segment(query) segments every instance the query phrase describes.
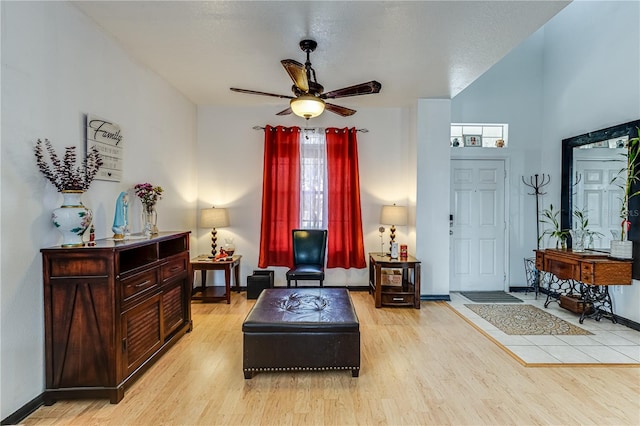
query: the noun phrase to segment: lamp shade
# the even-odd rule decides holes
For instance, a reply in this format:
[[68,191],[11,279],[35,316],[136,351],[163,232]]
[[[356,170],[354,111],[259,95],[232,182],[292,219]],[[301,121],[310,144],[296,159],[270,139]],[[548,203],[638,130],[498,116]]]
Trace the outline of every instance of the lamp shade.
[[315,96],[308,94],[304,94],[290,101],[290,106],[294,114],[307,119],[319,116],[324,111],[325,107],[325,102],[321,99]]
[[229,226],[229,219],[227,209],[221,208],[207,208],[201,210],[200,219],[200,227],[205,228],[219,228]]
[[398,206],[394,205],[384,205],[382,208],[381,213],[380,224],[402,226],[407,225],[407,208],[404,206]]

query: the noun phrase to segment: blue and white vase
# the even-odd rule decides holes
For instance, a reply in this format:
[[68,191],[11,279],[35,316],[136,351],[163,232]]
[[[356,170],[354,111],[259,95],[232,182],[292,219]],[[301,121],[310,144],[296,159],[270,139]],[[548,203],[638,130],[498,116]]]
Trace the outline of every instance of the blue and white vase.
[[63,202],[61,206],[53,211],[52,216],[53,225],[62,233],[63,238],[62,247],[76,247],[84,245],[83,238],[83,234],[89,227],[92,220],[92,211],[84,206],[80,198],[84,191],[76,190],[66,190],[61,192],[63,196]]

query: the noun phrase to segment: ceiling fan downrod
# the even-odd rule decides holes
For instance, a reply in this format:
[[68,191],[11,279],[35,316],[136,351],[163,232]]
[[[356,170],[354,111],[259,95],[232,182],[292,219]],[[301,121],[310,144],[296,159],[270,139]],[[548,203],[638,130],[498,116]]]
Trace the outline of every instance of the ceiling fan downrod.
[[317,85],[316,73],[312,66],[310,59],[310,53],[314,51],[317,47],[317,42],[313,40],[308,39],[302,40],[299,44],[300,48],[306,53],[306,58],[305,67],[307,75],[308,82],[312,82]]

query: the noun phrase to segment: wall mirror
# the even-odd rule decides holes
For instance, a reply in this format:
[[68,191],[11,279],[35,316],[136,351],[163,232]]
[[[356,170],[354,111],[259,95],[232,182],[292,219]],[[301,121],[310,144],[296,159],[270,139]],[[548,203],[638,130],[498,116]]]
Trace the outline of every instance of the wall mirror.
[[[579,209],[587,212],[589,223],[589,230],[597,232],[592,245],[596,250],[600,248],[608,249],[610,240],[614,237],[611,231],[619,231],[621,220],[619,216],[622,190],[610,182],[626,164],[625,156],[628,140],[638,136],[639,120],[630,122],[595,131],[562,140],[561,213],[561,229],[572,229],[574,218],[572,212]],[[633,279],[640,279],[640,196],[630,199],[629,208],[632,224],[628,238],[633,241],[634,264],[633,271]],[[568,243],[571,248],[570,238]]]

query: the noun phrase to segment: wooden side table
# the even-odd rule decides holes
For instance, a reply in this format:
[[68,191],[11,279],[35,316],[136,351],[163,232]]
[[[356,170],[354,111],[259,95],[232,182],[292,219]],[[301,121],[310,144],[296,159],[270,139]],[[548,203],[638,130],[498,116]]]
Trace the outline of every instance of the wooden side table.
[[[193,288],[191,300],[199,300],[205,303],[226,300],[227,304],[230,304],[231,284],[231,274],[233,269],[234,279],[234,286],[236,291],[240,292],[240,271],[241,255],[234,255],[231,260],[219,260],[208,258],[207,255],[202,255],[195,258],[191,259],[191,266],[194,271],[200,270],[202,275],[202,285],[198,287]],[[221,286],[206,286],[206,275],[209,270],[225,270],[225,282],[224,293]]]
[[[373,293],[376,309],[385,306],[405,306],[420,309],[420,262],[412,256],[400,259],[391,259],[388,255],[380,253],[369,253],[369,282],[370,286],[369,291]],[[382,268],[397,269],[402,269],[401,283],[397,286],[383,285],[382,280]]]

